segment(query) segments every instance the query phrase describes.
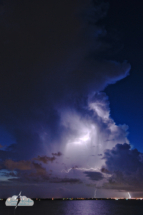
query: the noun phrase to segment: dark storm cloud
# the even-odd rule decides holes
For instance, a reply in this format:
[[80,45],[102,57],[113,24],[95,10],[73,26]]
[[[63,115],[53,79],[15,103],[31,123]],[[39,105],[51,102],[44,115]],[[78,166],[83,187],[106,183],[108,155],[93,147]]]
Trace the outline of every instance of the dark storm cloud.
[[[28,183],[37,182],[41,182],[48,181],[50,176],[51,176],[51,173],[48,173],[46,169],[42,166],[42,164],[31,161],[21,161],[17,162],[10,160],[6,160],[3,166],[3,170],[4,169],[1,173],[3,173],[4,176],[7,176],[9,181],[14,182],[14,181],[16,182],[25,183],[30,182]],[[6,171],[6,172],[4,171],[5,169]],[[16,172],[13,172],[14,171]]]
[[52,174],[52,170],[48,171],[46,169],[41,163],[35,162],[35,160],[44,163],[42,164],[47,164],[48,161],[53,162],[53,160],[57,159],[54,157],[49,157],[45,156],[41,157],[39,156],[36,158],[31,159],[33,160],[24,160],[16,161],[9,159],[6,160],[2,162],[1,170],[0,172],[1,176],[5,176],[9,179],[8,180],[12,182],[17,181],[21,183],[25,183],[30,182],[30,183],[35,182],[44,182],[48,181]]
[[46,173],[46,169],[44,167],[43,168],[41,164],[33,162],[33,166],[36,171],[36,174],[41,175],[45,175]]
[[40,161],[46,164],[50,161],[51,162],[52,162],[57,159],[53,156],[54,157],[41,156],[36,157],[38,158],[34,158],[34,160]]
[[1,174],[3,174],[3,176],[12,177],[17,177],[17,174],[13,171],[7,172],[3,171],[5,172],[1,171]]
[[61,69],[65,73],[64,68],[60,69],[59,64],[64,57],[70,55],[71,44],[75,36],[79,30],[79,25],[75,15],[77,9],[81,2],[82,1],[59,1],[61,2],[55,1],[50,2],[46,1],[38,2],[25,1],[20,3],[17,1],[13,2],[9,1],[4,1],[5,9],[5,14],[2,14],[1,19],[2,37],[0,42],[1,48],[1,54],[2,58],[0,63],[1,65],[1,88],[0,99],[3,104],[1,111],[1,124],[5,125],[6,129],[16,137],[16,143],[24,146],[27,151],[28,146],[24,145],[32,142],[35,146],[41,143],[38,137],[34,138],[42,127],[47,127],[52,130],[50,139],[56,129],[58,122],[58,117],[56,113],[53,109],[53,100],[55,102],[62,92],[61,85],[66,74],[61,74]]
[[55,177],[57,178],[51,178],[53,179],[49,182],[54,183],[63,183],[68,184],[66,183],[71,184],[79,184],[83,183],[80,179],[74,178],[61,178]]
[[55,183],[60,184],[58,183],[67,184],[81,184],[83,183],[81,179],[73,178],[66,178],[52,177],[52,174],[47,172],[45,168],[43,168],[41,164],[36,163],[32,163],[32,167],[30,171],[24,171],[18,170],[16,174],[12,172],[4,172],[3,175],[8,177],[9,182],[13,182],[26,183],[40,183],[38,182],[45,183],[43,182]]
[[125,143],[126,144],[117,144],[114,148],[110,150],[106,150],[104,156],[106,166],[101,169],[103,170],[107,169],[107,173],[111,174],[112,175],[109,180],[109,183],[106,184],[105,187],[113,189],[121,189],[121,187],[125,189],[126,190],[130,189],[131,190],[142,190],[143,180],[143,153],[140,152],[136,149],[132,149],[130,145]]
[[[62,156],[62,152],[55,153],[55,148],[62,144],[63,137],[67,137],[68,134],[76,134],[61,124],[61,117],[57,109],[64,111],[69,108],[75,110],[79,109],[80,115],[91,115],[91,111],[85,111],[84,106],[84,102],[80,102],[82,98],[86,98],[86,105],[88,95],[96,91],[102,90],[109,84],[113,84],[125,77],[129,74],[130,66],[126,61],[122,63],[113,61],[108,61],[105,57],[101,57],[107,46],[103,41],[106,36],[106,30],[98,25],[98,20],[105,16],[108,7],[106,3],[94,1],[69,0],[53,1],[17,1],[4,1],[4,14],[1,14],[1,39],[0,43],[1,49],[0,72],[0,124],[14,137],[15,141],[8,147],[4,150],[0,150],[0,158],[6,168],[10,170],[17,169],[19,178],[10,180],[29,181],[39,180],[40,181],[49,179],[49,175],[42,165],[31,161],[34,157],[37,162],[45,164],[54,161],[58,157]],[[102,173],[84,172],[92,180],[99,180],[103,178]],[[79,179],[61,179],[57,178],[54,183],[80,183]],[[118,136],[125,136],[122,127]],[[109,127],[103,121],[101,123],[104,127]],[[100,53],[100,60],[97,54]],[[53,145],[57,145],[53,150]],[[52,158],[48,155],[52,153]],[[76,101],[79,101],[77,106]]]
[[0,161],[2,161],[6,159],[6,158],[10,158],[15,157],[16,154],[14,152],[10,151],[0,150]]
[[103,167],[101,168],[101,172],[106,173],[110,173],[109,170]]
[[87,187],[90,187],[95,188],[96,186],[96,184],[86,184]]
[[103,179],[104,178],[102,173],[98,172],[91,172],[87,171],[83,173],[92,180],[99,181]]
[[60,152],[56,152],[58,153],[52,153],[53,156],[61,156],[63,154]]
[[17,162],[16,162],[9,159],[10,160],[6,160],[5,163],[6,168],[11,170],[18,169],[23,170],[27,170],[31,169],[31,162],[29,161],[23,161],[25,160]]

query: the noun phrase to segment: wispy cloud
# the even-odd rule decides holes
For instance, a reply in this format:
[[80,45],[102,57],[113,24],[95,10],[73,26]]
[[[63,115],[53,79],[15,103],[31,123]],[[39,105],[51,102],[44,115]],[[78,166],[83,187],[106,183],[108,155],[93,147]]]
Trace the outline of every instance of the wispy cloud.
[[47,164],[49,161],[52,162],[57,159],[53,156],[54,157],[41,156],[39,156],[36,158],[33,159],[44,163]]

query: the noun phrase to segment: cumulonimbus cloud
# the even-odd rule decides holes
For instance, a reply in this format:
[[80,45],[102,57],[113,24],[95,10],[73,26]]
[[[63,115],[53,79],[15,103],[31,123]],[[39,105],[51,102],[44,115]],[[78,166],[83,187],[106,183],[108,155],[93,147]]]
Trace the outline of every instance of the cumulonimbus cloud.
[[[104,36],[106,39],[106,31],[103,26],[99,26],[98,21],[106,15],[108,8],[107,3],[95,1],[68,1],[68,3],[62,0],[56,4],[45,0],[39,5],[38,5],[27,0],[23,3],[18,3],[12,8],[13,12],[11,16],[6,9],[7,18],[6,21],[12,24],[14,28],[9,28],[5,27],[3,33],[6,36],[8,43],[1,44],[1,50],[3,54],[3,59],[1,63],[1,70],[4,74],[0,80],[1,89],[0,100],[1,104],[0,109],[0,123],[12,136],[15,141],[4,149],[0,147],[0,163],[7,171],[17,170],[17,178],[10,178],[11,181],[31,182],[35,181],[39,182],[48,181],[56,183],[79,183],[84,180],[93,181],[93,179],[102,179],[102,174],[107,174],[106,168],[102,168],[105,162],[101,155],[104,155],[104,150],[111,150],[117,143],[121,144],[125,143],[130,144],[127,138],[128,130],[128,125],[117,125],[110,116],[110,112],[109,101],[105,93],[101,92],[110,84],[113,84],[128,76],[131,67],[128,62],[118,62],[106,59],[106,49],[111,45],[104,42]],[[32,12],[27,8],[27,4],[33,8]],[[95,170],[95,173],[90,173],[91,168]],[[17,17],[17,23],[15,23],[15,17]],[[42,16],[39,15],[42,10]],[[52,172],[48,173],[51,168]]]
[[106,173],[110,174],[109,182],[104,185],[104,186],[109,189],[119,189],[135,191],[142,191],[143,171],[143,154],[136,149],[131,148],[130,144],[124,143],[126,144],[118,144],[114,147],[112,149],[108,149],[105,151],[103,159],[105,160],[105,166],[101,169],[107,169]]

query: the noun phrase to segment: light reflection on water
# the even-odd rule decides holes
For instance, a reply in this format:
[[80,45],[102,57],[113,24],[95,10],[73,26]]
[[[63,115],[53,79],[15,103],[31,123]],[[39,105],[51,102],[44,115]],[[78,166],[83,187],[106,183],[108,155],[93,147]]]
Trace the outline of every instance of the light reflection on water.
[[95,201],[89,200],[91,201],[88,200],[84,201],[77,201],[67,202],[65,205],[65,211],[64,215],[105,215],[143,215],[143,209],[142,202],[140,201],[119,201],[101,200]]
[[[143,215],[143,202],[141,201],[120,201],[100,200],[96,200],[98,201],[92,200],[79,200],[77,201],[35,201],[34,206],[30,207],[18,207],[16,211],[15,215]],[[4,201],[0,201],[0,214],[5,215],[14,215],[14,207],[6,207]]]
[[113,215],[111,214],[115,215],[115,214],[117,215],[116,210],[113,210],[114,204],[112,206],[112,202],[111,205],[109,201],[91,201],[87,200],[85,201],[79,201],[67,202],[67,207],[65,209],[66,213],[64,214],[69,215],[74,215],[72,214],[80,215],[82,214],[83,215]]

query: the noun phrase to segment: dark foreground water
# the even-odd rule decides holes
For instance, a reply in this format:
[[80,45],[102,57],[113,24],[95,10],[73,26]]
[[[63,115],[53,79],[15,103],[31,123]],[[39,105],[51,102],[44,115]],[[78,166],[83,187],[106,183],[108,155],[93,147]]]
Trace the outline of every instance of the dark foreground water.
[[[19,206],[16,210],[15,215],[143,215],[143,201],[135,200],[128,201],[124,201],[118,200],[120,201],[106,200],[81,200],[76,201],[35,201],[34,206],[30,207],[21,207]],[[0,201],[0,215],[14,215],[14,207],[9,207],[5,206],[5,202],[4,201]]]

